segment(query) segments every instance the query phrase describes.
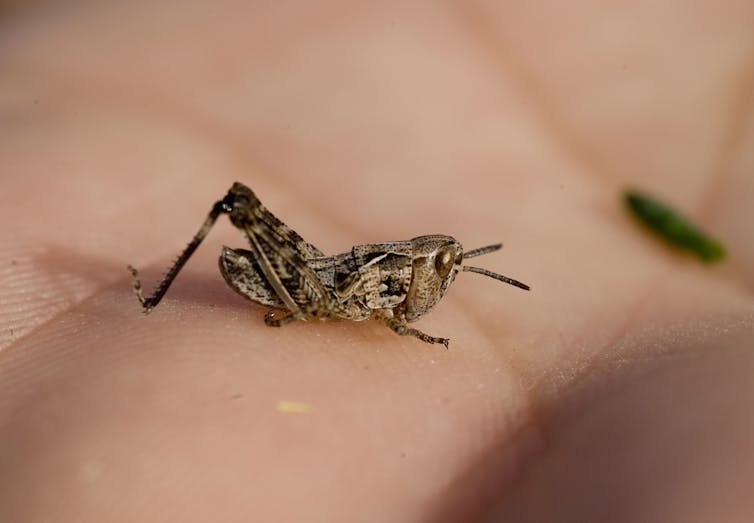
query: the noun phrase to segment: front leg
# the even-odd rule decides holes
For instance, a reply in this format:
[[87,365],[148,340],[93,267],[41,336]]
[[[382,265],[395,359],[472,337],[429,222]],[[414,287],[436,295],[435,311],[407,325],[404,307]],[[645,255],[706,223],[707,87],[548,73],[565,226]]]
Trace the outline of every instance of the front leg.
[[389,327],[396,333],[402,336],[410,335],[430,344],[440,343],[444,345],[447,350],[449,346],[449,339],[431,336],[417,329],[408,326],[405,320],[402,316],[396,316],[392,314],[392,311],[379,311],[378,315],[385,323]]
[[302,318],[304,316],[300,314],[295,314],[288,311],[282,316],[277,317],[275,314],[276,312],[273,308],[265,314],[264,320],[266,325],[274,327],[280,327],[287,324]]

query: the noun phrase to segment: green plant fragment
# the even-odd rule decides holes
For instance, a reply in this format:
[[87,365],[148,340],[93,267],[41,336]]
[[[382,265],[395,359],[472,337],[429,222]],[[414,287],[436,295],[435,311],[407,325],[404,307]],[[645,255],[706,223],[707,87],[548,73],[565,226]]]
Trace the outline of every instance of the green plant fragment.
[[720,242],[708,236],[684,216],[665,203],[656,198],[645,193],[631,190],[624,193],[624,200],[630,212],[670,244],[693,253],[705,262],[711,263],[721,260],[725,257],[725,249]]

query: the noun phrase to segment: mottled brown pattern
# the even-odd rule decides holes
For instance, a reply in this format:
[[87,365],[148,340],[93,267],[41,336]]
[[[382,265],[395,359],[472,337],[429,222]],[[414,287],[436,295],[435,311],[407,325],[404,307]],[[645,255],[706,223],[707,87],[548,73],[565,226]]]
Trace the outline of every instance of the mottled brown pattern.
[[[134,290],[146,313],[150,312],[159,302],[182,267],[204,238],[220,214],[228,214],[231,222],[247,236],[252,250],[223,248],[219,261],[220,272],[230,287],[250,300],[285,311],[280,317],[270,310],[264,318],[268,326],[280,326],[299,319],[341,319],[359,321],[375,316],[400,335],[410,335],[429,343],[441,343],[448,347],[449,339],[430,336],[406,325],[429,312],[442,297],[460,269],[477,272],[528,290],[527,285],[486,270],[462,265],[464,257],[461,244],[450,236],[440,235],[421,236],[410,240],[353,246],[351,251],[327,257],[267,210],[249,188],[237,181],[222,200],[216,202],[201,228],[149,298],[143,297],[137,271],[131,267]],[[502,246],[498,244],[469,251],[468,258],[498,250]]]

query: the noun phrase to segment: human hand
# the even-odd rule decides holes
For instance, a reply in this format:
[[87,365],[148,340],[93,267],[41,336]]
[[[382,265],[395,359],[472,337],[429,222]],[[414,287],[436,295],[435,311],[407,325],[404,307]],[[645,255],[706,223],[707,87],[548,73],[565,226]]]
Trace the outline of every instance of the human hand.
[[[352,3],[296,4],[151,3],[41,5],[6,18],[0,49],[3,79],[2,157],[3,269],[0,285],[0,520],[155,521],[377,521],[564,520],[639,521],[736,520],[752,509],[747,493],[752,477],[752,244],[751,6],[746,3],[610,7],[588,4],[536,7],[471,3],[429,9],[398,3],[355,7]],[[439,306],[414,326],[451,340],[450,350],[395,335],[378,322],[298,323],[274,330],[263,325],[264,308],[248,303],[225,286],[215,264],[221,245],[244,247],[244,239],[225,222],[216,227],[151,316],[144,317],[130,289],[127,262],[140,268],[148,290],[235,179],[249,185],[272,211],[326,253],[345,251],[353,244],[402,239],[429,233],[452,234],[469,249],[502,240],[506,247],[478,264],[531,284],[531,294],[473,275],[461,273]],[[668,250],[635,226],[620,205],[620,190],[635,185],[666,196],[724,239],[731,259],[710,268]],[[309,413],[285,413],[275,408],[280,400],[305,402]]]

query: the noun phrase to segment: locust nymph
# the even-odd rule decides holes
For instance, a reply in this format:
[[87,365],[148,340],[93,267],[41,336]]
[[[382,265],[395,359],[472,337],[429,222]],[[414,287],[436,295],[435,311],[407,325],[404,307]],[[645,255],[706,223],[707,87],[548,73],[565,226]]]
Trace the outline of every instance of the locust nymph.
[[246,298],[272,308],[265,316],[266,325],[281,326],[292,321],[309,319],[330,320],[338,319],[359,321],[375,316],[400,335],[410,335],[429,343],[442,343],[447,347],[450,340],[428,335],[408,325],[428,313],[442,297],[460,271],[476,272],[529,291],[528,285],[487,270],[463,264],[464,260],[499,250],[503,245],[497,244],[464,252],[460,243],[450,236],[442,235],[421,236],[411,240],[359,245],[344,253],[328,256],[306,241],[267,210],[249,188],[236,182],[223,199],[215,203],[201,228],[164,277],[151,296],[144,298],[137,270],[129,266],[133,279],[133,287],[145,313],[149,312],[159,303],[177,274],[210,230],[220,214],[228,214],[232,224],[243,232],[249,241],[249,250],[223,247],[219,260],[220,271],[229,286]]

